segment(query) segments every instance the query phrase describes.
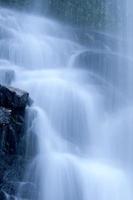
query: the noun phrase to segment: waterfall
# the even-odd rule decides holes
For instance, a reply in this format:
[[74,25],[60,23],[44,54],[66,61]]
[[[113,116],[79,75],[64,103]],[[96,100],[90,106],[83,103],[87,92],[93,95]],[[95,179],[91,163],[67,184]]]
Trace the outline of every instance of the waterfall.
[[[129,40],[132,36],[133,30],[130,24],[133,18],[132,13],[127,16],[126,31],[127,38],[123,38],[105,33],[97,33],[101,39],[105,38],[104,42],[98,43],[94,48],[82,45],[76,41],[70,28],[66,27],[55,21],[47,18],[15,11],[3,8],[0,8],[0,69],[13,70],[15,73],[15,79],[11,85],[28,91],[34,102],[31,108],[27,111],[26,154],[32,154],[32,158],[27,166],[25,175],[17,193],[16,200],[24,200],[28,199],[35,200],[133,200],[133,194],[132,188],[133,182],[133,158],[132,154],[133,150],[133,122],[132,81],[132,44]],[[131,9],[132,4],[131,0],[127,0],[127,12]],[[28,198],[23,190],[23,184],[28,188]],[[87,59],[88,62],[82,62],[82,58]],[[11,199],[7,193],[7,199]],[[126,45],[126,55],[124,52]]]

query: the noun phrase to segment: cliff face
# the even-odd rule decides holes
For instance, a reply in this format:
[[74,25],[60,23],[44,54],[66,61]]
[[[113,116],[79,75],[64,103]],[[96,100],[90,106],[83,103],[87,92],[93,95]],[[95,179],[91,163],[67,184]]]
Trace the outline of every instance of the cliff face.
[[104,29],[106,24],[108,24],[111,29],[115,26],[116,26],[116,22],[118,18],[120,18],[119,12],[121,1],[120,1],[117,5],[115,0],[110,1],[100,0],[66,0],[68,1],[62,0],[10,0],[0,0],[0,4],[9,7],[14,7],[22,10],[26,10],[38,12],[54,18],[64,23],[80,27],[89,27],[93,29],[97,29],[103,30]]
[[0,85],[0,164],[0,200],[8,199],[7,198],[8,194],[9,195],[13,198],[16,194],[18,190],[19,184],[22,180],[23,175],[25,171],[26,162],[27,162],[24,157],[24,151],[25,153],[24,147],[23,140],[25,132],[25,117],[26,107],[30,105],[30,100],[29,95],[27,92],[16,89],[11,87],[7,87]]

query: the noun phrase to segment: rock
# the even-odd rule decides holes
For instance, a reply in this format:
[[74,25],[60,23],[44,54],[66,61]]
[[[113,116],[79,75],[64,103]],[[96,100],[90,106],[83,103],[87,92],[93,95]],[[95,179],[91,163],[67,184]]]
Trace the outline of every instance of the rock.
[[18,187],[18,183],[16,182],[17,183],[13,182],[7,182],[7,183],[2,185],[2,191],[3,191],[8,194],[11,195],[15,195],[17,191]]
[[11,157],[7,164],[11,166],[7,169],[5,174],[4,177],[3,181],[7,183],[11,182],[14,183],[18,182],[22,182],[24,177],[23,178],[26,168],[27,164],[29,164],[29,160],[24,158],[22,155],[16,155],[12,156],[9,157]]
[[13,197],[12,198],[16,196],[18,191],[19,191],[19,197],[23,199],[34,199],[36,200],[37,198],[37,189],[35,185],[33,183],[29,182],[14,182],[10,181],[12,182],[8,182],[2,186],[1,192],[3,196],[6,195],[11,197],[9,198]]
[[9,195],[5,192],[1,190],[0,193],[0,200],[16,200],[16,197],[12,195]]
[[18,141],[20,137],[18,132],[18,137],[17,134],[15,131],[15,130],[12,125],[5,125],[7,126],[0,127],[0,134],[1,132],[0,139],[0,148],[1,152],[5,153],[6,154],[11,155],[17,153],[17,148],[19,144]]
[[0,132],[0,150],[5,153],[10,154],[17,154],[17,150],[19,145],[20,138],[22,137],[24,129],[25,109],[25,108],[29,103],[29,95],[28,93],[21,90],[10,87],[1,86],[0,84],[0,86]]
[[15,110],[15,109],[19,109],[24,108],[29,104],[30,104],[31,100],[29,98],[29,94],[26,92],[19,89],[18,89],[11,87],[7,87],[0,85],[0,106],[1,106]]
[[32,100],[29,98],[29,94],[26,92],[12,87],[8,87],[0,85],[0,164],[0,200],[9,199],[16,199],[15,197],[17,194],[17,188],[18,183],[22,182],[22,179],[24,175],[25,169],[29,161],[25,159],[24,154],[26,146],[25,146],[20,143],[23,143],[23,138],[25,138],[25,114],[26,108],[27,106],[32,104]]
[[14,140],[15,140],[13,132],[10,124],[11,122],[11,110],[9,110],[5,108],[0,107],[0,150],[3,152],[7,151],[10,147],[10,151],[13,149],[11,148],[15,148],[14,144]]
[[9,85],[10,85],[13,80],[14,80],[15,76],[15,74],[13,70],[7,69],[0,69],[0,84]]
[[7,197],[5,192],[1,190],[0,193],[0,200],[7,200]]
[[10,124],[11,116],[11,110],[1,107],[0,108],[0,126],[4,126]]
[[0,155],[0,190],[4,182],[5,171],[6,172],[7,171],[10,164],[11,164],[10,159],[10,158],[5,155],[4,156],[1,152]]

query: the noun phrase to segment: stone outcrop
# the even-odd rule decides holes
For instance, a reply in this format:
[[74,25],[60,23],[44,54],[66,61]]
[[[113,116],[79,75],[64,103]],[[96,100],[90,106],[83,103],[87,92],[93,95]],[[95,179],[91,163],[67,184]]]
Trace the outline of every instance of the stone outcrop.
[[26,164],[27,162],[24,157],[24,149],[22,149],[23,137],[24,137],[25,129],[25,115],[26,107],[31,104],[31,101],[27,92],[17,89],[11,87],[7,87],[0,85],[0,164],[0,200],[4,200],[9,194],[13,200],[13,196],[15,196],[17,189],[18,185],[17,183],[21,182],[25,169]]
[[[94,29],[105,29],[105,24],[108,25],[111,30],[116,27],[116,19],[118,20],[120,25],[122,24],[123,26],[123,19],[120,15],[120,6],[119,4],[117,5],[116,1],[109,1],[101,0],[66,0],[68,1],[60,0],[49,0],[45,1],[41,0],[39,4],[37,0],[35,5],[33,7],[33,1],[31,0],[0,0],[0,5],[11,7],[23,10],[33,11],[34,8],[36,10],[35,11],[47,15],[63,22],[73,25],[75,25],[84,29],[84,27],[91,27]],[[121,4],[122,7],[125,6],[124,0]]]
[[24,92],[18,89],[16,89],[12,87],[7,87],[0,85],[0,104],[1,106],[15,110],[16,109],[25,109],[26,105],[29,103],[29,99],[28,98],[29,94],[26,92]]

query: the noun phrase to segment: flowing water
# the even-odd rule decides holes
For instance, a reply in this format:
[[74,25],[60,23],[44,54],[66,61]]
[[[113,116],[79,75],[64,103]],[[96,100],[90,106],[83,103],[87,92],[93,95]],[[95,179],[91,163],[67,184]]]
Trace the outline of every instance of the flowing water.
[[[116,52],[106,46],[105,50],[93,49],[88,48],[76,43],[69,29],[49,19],[0,8],[0,68],[15,71],[15,78],[13,85],[29,92],[31,97],[34,101],[33,106],[28,110],[27,133],[27,154],[32,150],[33,156],[31,162],[27,167],[22,185],[30,182],[34,186],[36,193],[28,185],[31,200],[133,200],[133,158],[132,154],[133,150],[133,138],[132,134],[133,128],[133,116],[132,87],[131,83],[132,79],[131,75],[133,71],[131,65],[127,69],[125,76],[122,76],[125,71],[126,66],[116,66],[107,69],[104,62],[98,63],[97,57],[97,53],[102,56],[106,54],[118,58],[116,63],[122,63],[120,58],[124,58],[126,64],[131,63],[127,54],[120,55],[123,46],[119,46],[120,52]],[[82,69],[82,63],[77,68],[76,63],[77,57],[87,51],[94,56],[93,62],[89,63],[87,67]],[[21,186],[18,191],[17,200],[27,199]],[[95,63],[99,66],[92,66],[90,71],[89,65]],[[130,58],[132,48],[130,48]],[[11,199],[8,195],[6,199]],[[114,36],[105,36],[109,38]],[[130,77],[127,82],[127,76]],[[36,143],[31,140],[36,140]],[[114,76],[116,81],[114,82]]]

